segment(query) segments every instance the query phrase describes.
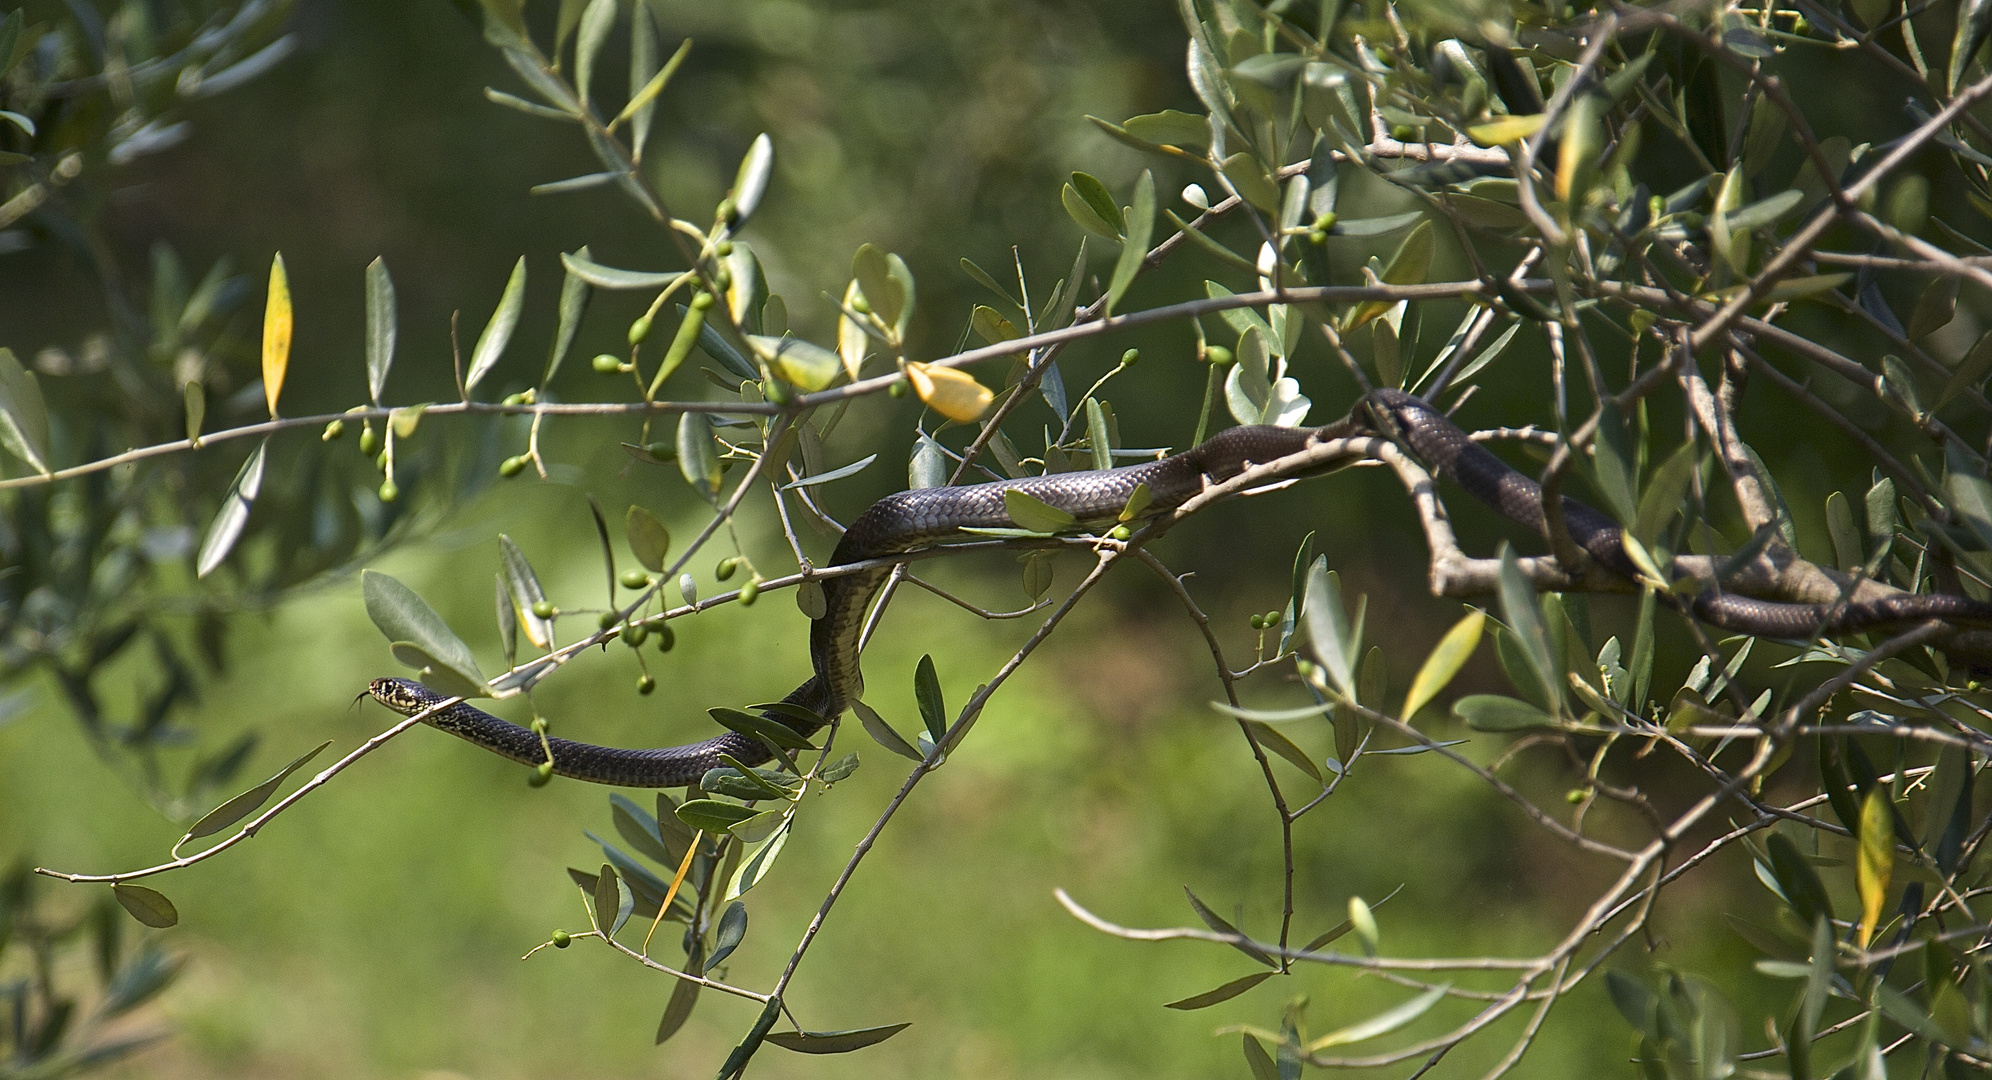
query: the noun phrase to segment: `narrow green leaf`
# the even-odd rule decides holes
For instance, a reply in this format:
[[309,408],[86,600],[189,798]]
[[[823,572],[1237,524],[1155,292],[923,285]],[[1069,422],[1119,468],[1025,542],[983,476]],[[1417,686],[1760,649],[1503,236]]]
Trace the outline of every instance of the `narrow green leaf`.
[[1073,172],[1070,178],[1071,185],[1096,217],[1112,230],[1111,236],[1123,235],[1127,226],[1123,213],[1108,188],[1096,178],[1084,172]]
[[688,55],[693,41],[687,37],[673,55],[631,98],[616,118],[616,124],[635,117],[637,133],[633,140],[636,152],[640,158],[643,142],[643,134],[647,133],[647,119],[652,103],[665,87]]
[[1962,0],[1958,8],[1956,29],[1948,69],[1948,85],[1951,92],[1955,93],[1967,69],[1992,30],[1992,3],[1987,0]]
[[1367,237],[1381,235],[1407,227],[1423,219],[1424,211],[1411,211],[1403,213],[1374,218],[1337,220],[1333,227],[1328,230],[1329,235],[1340,237]]
[[1425,660],[1414,678],[1402,711],[1403,719],[1410,721],[1445,688],[1475,650],[1480,640],[1485,620],[1485,613],[1476,609],[1468,613],[1451,628]]
[[286,778],[310,761],[331,744],[329,740],[300,756],[264,782],[229,799],[204,815],[192,825],[179,843],[208,836],[227,828],[260,808],[278,789]]
[[744,225],[764,197],[772,173],[773,153],[771,138],[764,132],[756,137],[738,167],[734,186],[730,194],[735,203],[737,215],[733,226],[736,230]]
[[168,898],[155,890],[118,881],[113,887],[113,893],[118,902],[136,919],[146,926],[161,929],[176,925],[179,917],[176,909]]
[[883,747],[901,756],[917,762],[924,760],[924,756],[893,729],[874,709],[860,701],[854,700],[851,704],[867,733]]
[[825,784],[832,784],[847,778],[855,772],[861,763],[858,751],[852,751],[843,755],[818,771],[818,776]]
[[843,370],[842,360],[836,353],[800,338],[745,335],[749,344],[781,378],[806,392],[815,392],[826,388]]
[[15,53],[20,41],[20,35],[24,25],[24,10],[16,9],[8,14],[4,20],[0,20],[0,75],[5,75],[17,61]]
[[1948,1045],[1949,1037],[1924,1009],[1902,992],[1885,983],[1878,983],[1875,988],[1876,1003],[1887,1017],[1933,1045]]
[[916,701],[930,737],[938,743],[946,733],[948,721],[942,689],[939,684],[936,669],[931,655],[923,655],[916,668],[914,686]]
[[1400,1005],[1361,1022],[1324,1035],[1307,1044],[1307,1052],[1312,1053],[1331,1047],[1367,1040],[1398,1030],[1419,1018],[1448,993],[1449,984],[1435,987]]
[[366,267],[366,360],[370,399],[377,407],[394,358],[397,324],[394,286],[383,259],[378,257]]
[[1076,528],[1078,524],[1076,517],[1066,510],[1052,506],[1020,489],[1012,488],[1004,491],[1005,510],[1015,525],[1033,532],[1056,533]]
[[501,572],[518,618],[525,630],[528,639],[536,648],[547,649],[553,641],[553,621],[534,614],[533,607],[546,599],[545,592],[529,561],[508,535],[500,534],[499,543]]
[[630,550],[640,565],[654,573],[661,573],[670,547],[669,531],[652,513],[643,507],[631,505],[626,513],[626,537]]
[[1807,1037],[1802,1041],[1809,1044],[1812,1036],[1816,1034],[1818,1022],[1829,997],[1835,964],[1835,940],[1834,929],[1828,920],[1821,918],[1815,920],[1811,941],[1810,960],[1806,966],[1807,980],[1801,1003],[1802,1030]]
[[1364,706],[1379,711],[1385,711],[1385,701],[1389,683],[1386,658],[1381,646],[1371,646],[1365,655],[1358,674],[1358,702]]
[[1135,185],[1132,205],[1124,219],[1125,236],[1108,289],[1106,311],[1110,315],[1139,271],[1147,252],[1153,228],[1156,205],[1154,181],[1151,173],[1145,169]]
[[784,848],[791,831],[790,823],[793,819],[789,818],[777,826],[774,832],[746,857],[729,881],[724,898],[729,901],[750,890],[767,875]]
[[1946,445],[1946,474],[1945,485],[1951,507],[1984,545],[1992,546],[1992,487],[1965,453],[1955,446]]
[[615,22],[617,11],[617,0],[590,0],[580,19],[575,48],[575,87],[584,106],[590,101],[590,86],[595,62]]
[[1022,589],[1033,602],[1043,597],[1053,583],[1054,573],[1049,556],[1033,552],[1020,557]]
[[1522,650],[1530,669],[1550,695],[1552,706],[1560,697],[1560,679],[1535,590],[1521,573],[1513,549],[1504,543],[1500,550],[1499,592],[1504,616]]
[[597,876],[591,898],[595,927],[606,936],[613,935],[616,925],[615,918],[623,889],[614,868],[605,862]]
[[874,453],[848,465],[822,473],[806,476],[783,486],[783,490],[793,490],[799,488],[816,486],[857,474],[876,460],[879,454]]
[[566,271],[590,286],[614,290],[656,289],[667,287],[673,282],[684,276],[686,272],[648,272],[624,270],[606,266],[592,261],[585,248],[572,254],[562,253],[561,261]]
[[1326,784],[1320,767],[1311,760],[1307,753],[1276,729],[1258,721],[1244,721],[1257,742],[1294,765],[1319,783]]
[[751,768],[730,754],[720,753],[720,758],[727,767],[709,769],[700,780],[699,787],[708,792],[749,800],[786,800],[801,784],[801,779],[780,771]]
[[1326,570],[1326,559],[1322,556],[1308,570],[1304,609],[1313,651],[1334,684],[1344,697],[1353,698],[1355,693],[1354,670],[1354,652],[1359,643],[1354,640],[1342,601],[1338,575]]
[[701,984],[687,980],[679,980],[673,990],[656,1032],[655,1043],[659,1046],[678,1032],[694,1010],[699,993],[702,988]]
[[628,101],[611,124],[619,124],[627,118],[633,120],[630,141],[633,156],[640,161],[655,113],[654,99],[638,102],[646,86],[658,74],[657,59],[658,40],[654,12],[647,4],[631,4],[630,23],[629,66],[627,79]]
[[189,442],[197,448],[200,444],[200,435],[204,419],[206,402],[204,388],[198,380],[190,380],[183,388],[184,406],[186,429]]
[[51,470],[47,464],[49,429],[48,413],[36,377],[19,363],[11,349],[0,347],[0,445],[41,474],[47,476]]
[[1968,389],[1982,388],[1988,374],[1992,374],[1992,331],[1988,331],[1980,338],[1952,372],[1931,407],[1932,412],[1939,410]]
[[1089,450],[1095,469],[1105,470],[1113,468],[1111,443],[1105,412],[1097,399],[1089,396],[1082,405],[1086,414]]
[[1021,309],[1023,305],[1002,285],[997,282],[995,278],[970,259],[961,258],[958,263],[965,274],[1005,301],[1013,308]]
[[1816,873],[1791,840],[1780,833],[1773,833],[1766,842],[1773,875],[1786,899],[1803,922],[1810,923],[1821,916],[1831,919],[1832,909],[1829,897]]
[[1023,335],[1012,322],[994,309],[985,305],[977,305],[973,310],[971,318],[971,329],[988,344],[999,344],[1004,341],[1015,339]]
[[723,468],[719,457],[709,416],[702,412],[687,412],[681,416],[676,437],[679,464],[684,477],[700,495],[710,501],[716,498],[723,478]]
[[570,122],[576,117],[573,112],[536,103],[487,86],[483,92],[485,98],[493,103],[536,117],[566,122]]
[[1893,480],[1882,478],[1876,481],[1866,494],[1868,567],[1870,575],[1877,573],[1886,562],[1891,551],[1898,522]]
[[1591,449],[1599,488],[1613,514],[1620,522],[1629,523],[1636,519],[1638,504],[1637,494],[1638,470],[1634,460],[1633,437],[1622,412],[1611,398],[1606,397],[1601,404],[1597,434]]
[[1918,341],[1950,323],[1955,316],[1957,300],[1963,278],[1953,274],[1939,274],[1928,284],[1920,295],[1909,322],[1906,337]]
[[1071,183],[1067,183],[1061,188],[1060,200],[1069,217],[1085,231],[1110,240],[1119,240],[1119,233],[1115,226],[1097,213]]
[[1374,917],[1372,908],[1359,896],[1352,895],[1348,901],[1349,921],[1366,955],[1373,957],[1377,955],[1380,947],[1380,933]]
[[1172,210],[1164,209],[1163,213],[1172,225],[1189,238],[1191,242],[1222,263],[1236,270],[1249,274],[1257,274],[1256,264],[1217,242],[1190,222],[1183,219]]
[[438,662],[474,686],[483,688],[485,681],[470,651],[426,601],[393,577],[374,570],[364,570],[361,575],[363,596],[369,617],[390,642],[412,642]]
[[[1436,242],[1434,224],[1429,219],[1423,221],[1404,238],[1379,276],[1379,280],[1386,284],[1415,284],[1424,282],[1434,257]],[[1392,302],[1379,300],[1365,302],[1357,306],[1351,314],[1344,332],[1351,331],[1386,313],[1392,307]]]
[[267,436],[244,462],[223,498],[223,504],[208,528],[197,558],[197,577],[204,578],[226,558],[245,528],[251,508],[260,491],[269,439]]
[[712,833],[723,833],[736,823],[747,820],[758,815],[760,811],[730,803],[707,799],[693,799],[676,808],[676,815],[679,820],[693,828]]
[[620,793],[613,793],[610,797],[612,808],[612,821],[618,833],[634,850],[662,866],[674,868],[683,855],[685,845],[681,843],[675,853],[664,839],[658,820],[648,812]]
[[1171,109],[1127,118],[1123,126],[1129,133],[1149,143],[1185,147],[1198,147],[1208,145],[1211,139],[1210,123],[1207,117]]
[[1165,1008],[1187,1011],[1205,1008],[1239,996],[1274,975],[1274,970],[1254,973],[1231,981],[1214,989],[1165,1004]]
[[[550,383],[560,367],[579,329],[580,323],[592,297],[592,288],[589,282],[567,265],[568,255],[562,255],[564,273],[558,308],[558,322],[541,383],[542,387]],[[585,245],[572,255],[583,260],[589,259],[590,250]]]
[[754,714],[728,708],[710,708],[707,712],[721,725],[739,733],[787,750],[812,750],[817,749],[808,739],[786,725]]
[[487,688],[470,681],[453,671],[419,645],[408,641],[390,642],[390,651],[397,661],[417,671],[422,682],[438,692],[451,696],[476,697],[488,692]]
[[1830,538],[1834,547],[1836,564],[1840,569],[1852,571],[1864,564],[1860,530],[1854,521],[1849,502],[1843,492],[1835,491],[1828,495],[1825,504],[1825,515]]
[[[470,366],[465,378],[465,392],[472,391],[501,357],[515,329],[523,305],[526,282],[526,260],[522,255],[515,264],[498,304],[474,347]],[[607,0],[612,10],[614,0]]]
[[1249,1032],[1242,1035],[1243,1052],[1254,1080],[1282,1080],[1273,1059],[1267,1053],[1257,1038]]
[[1204,904],[1186,885],[1185,892],[1195,913],[1212,930],[1220,934],[1236,936],[1239,940],[1228,943],[1239,951],[1270,968],[1278,968],[1277,964],[1269,955],[1252,945],[1243,933]]
[[743,902],[736,900],[728,904],[718,921],[713,952],[704,965],[709,970],[721,964],[738,946],[743,940],[748,928],[748,913]]
[[1453,712],[1470,727],[1483,731],[1510,731],[1556,725],[1555,717],[1534,705],[1517,699],[1499,695],[1480,694],[1463,697],[1454,703]]
[[1733,233],[1775,225],[1804,202],[1804,192],[1793,189],[1745,205],[1727,213],[1728,226]]
[[888,327],[896,326],[907,310],[911,299],[893,273],[891,262],[886,252],[871,244],[860,245],[853,261],[853,277],[857,279],[860,289],[875,315]]
[[768,1043],[796,1052],[814,1054],[835,1054],[851,1052],[882,1042],[910,1026],[909,1022],[870,1028],[828,1032],[771,1032],[765,1037]]

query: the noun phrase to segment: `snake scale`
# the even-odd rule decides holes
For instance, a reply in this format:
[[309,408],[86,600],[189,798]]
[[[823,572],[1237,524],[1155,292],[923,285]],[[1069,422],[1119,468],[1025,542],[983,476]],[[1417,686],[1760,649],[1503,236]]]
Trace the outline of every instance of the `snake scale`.
[[[1401,390],[1373,390],[1343,419],[1316,429],[1246,426],[1229,429],[1188,450],[1148,463],[1107,470],[1069,472],[1015,480],[904,491],[879,499],[857,517],[836,547],[830,565],[850,564],[902,553],[955,535],[963,528],[1008,527],[1005,491],[1020,490],[1083,521],[1111,519],[1125,507],[1136,486],[1145,484],[1152,495],[1149,513],[1172,510],[1202,491],[1206,482],[1222,482],[1255,465],[1286,457],[1326,440],[1368,434],[1390,438],[1499,513],[1538,533],[1547,533],[1539,485],[1477,443],[1432,405]],[[552,737],[543,749],[539,735],[460,701],[430,713],[424,722],[523,764],[539,765],[551,754],[554,773],[579,780],[630,787],[693,786],[726,755],[751,766],[773,757],[760,741],[732,732],[683,746],[643,749],[613,748]],[[1774,602],[1711,590],[1678,603],[1697,618],[1721,629],[1764,637],[1805,639],[1933,619],[1992,627],[1992,604],[1950,594],[1899,594],[1859,603],[1817,604]],[[828,720],[838,716],[863,692],[858,644],[865,613],[891,570],[881,567],[824,579],[825,614],[811,623],[810,650],[814,674],[782,700]],[[1572,540],[1603,567],[1628,577],[1637,576],[1612,518],[1567,496],[1562,501],[1565,523]],[[374,698],[398,713],[412,717],[449,699],[413,679],[380,678],[368,688]],[[771,710],[763,717],[809,736],[821,725]]]

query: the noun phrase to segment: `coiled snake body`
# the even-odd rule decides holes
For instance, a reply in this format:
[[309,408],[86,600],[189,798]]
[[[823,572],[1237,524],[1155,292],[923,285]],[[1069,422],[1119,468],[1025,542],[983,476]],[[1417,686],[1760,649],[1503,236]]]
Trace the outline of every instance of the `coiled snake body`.
[[[1425,401],[1399,390],[1375,390],[1367,394],[1347,418],[1316,429],[1237,426],[1179,454],[1130,467],[905,491],[882,498],[857,517],[836,547],[831,565],[854,563],[905,552],[957,534],[961,528],[1010,527],[1004,492],[1018,489],[1083,521],[1111,519],[1125,507],[1136,486],[1145,484],[1152,496],[1149,513],[1174,509],[1213,483],[1332,439],[1372,433],[1391,438],[1498,512],[1539,533],[1546,533],[1540,485],[1493,455]],[[631,787],[693,786],[726,755],[751,766],[773,756],[759,741],[731,731],[687,746],[626,750],[550,737],[543,748],[539,735],[462,702],[424,716],[425,722],[518,762],[536,766],[551,757],[555,774],[592,782]],[[1717,627],[1758,636],[1806,639],[1934,618],[1992,626],[1992,605],[1961,596],[1897,594],[1859,603],[1823,604],[1781,603],[1710,590],[1681,603],[1696,617]],[[891,571],[883,567],[823,579],[826,612],[810,626],[810,652],[815,674],[783,699],[828,720],[839,716],[862,691],[858,641],[868,606]],[[1583,503],[1564,497],[1564,522],[1573,541],[1603,567],[1629,577],[1636,576],[1615,521]],[[393,710],[410,717],[449,699],[410,679],[382,678],[371,683],[369,694]],[[763,716],[808,737],[820,725],[770,710]]]

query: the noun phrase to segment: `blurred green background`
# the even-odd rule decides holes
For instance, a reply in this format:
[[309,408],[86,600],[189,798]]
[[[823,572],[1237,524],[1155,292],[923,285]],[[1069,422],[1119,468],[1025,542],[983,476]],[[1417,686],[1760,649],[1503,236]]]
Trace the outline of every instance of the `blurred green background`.
[[[1057,886],[1110,919],[1141,926],[1194,924],[1182,884],[1255,934],[1277,932],[1280,873],[1277,819],[1239,731],[1205,705],[1220,692],[1194,628],[1156,581],[1123,569],[998,697],[963,751],[918,790],[845,894],[791,993],[796,1012],[818,1030],[914,1021],[884,1046],[842,1058],[762,1052],[755,1076],[1247,1076],[1229,1022],[1276,1026],[1284,1002],[1305,993],[1316,1032],[1360,1019],[1408,996],[1383,982],[1310,967],[1205,1013],[1159,1007],[1254,970],[1251,961],[1217,945],[1128,943],[1085,929],[1051,899]],[[561,868],[601,862],[582,829],[611,835],[605,790],[565,781],[529,791],[524,770],[424,728],[368,759],[235,852],[159,881],[183,915],[167,939],[193,963],[150,1022],[177,1035],[120,1070],[145,1077],[703,1076],[752,1022],[752,1007],[708,994],[687,1029],[661,1049],[650,1038],[672,984],[588,943],[517,960],[556,927],[586,928],[586,913]],[[944,353],[959,339],[978,289],[955,266],[964,255],[1001,274],[1015,248],[1038,290],[1062,275],[1079,240],[1056,195],[1067,171],[1085,168],[1118,190],[1148,166],[1168,194],[1193,177],[1135,157],[1082,119],[1192,107],[1174,10],[1151,0],[1059,4],[992,0],[867,4],[662,3],[665,48],[690,35],[696,49],[663,100],[648,167],[680,215],[702,219],[757,131],[775,137],[776,183],[748,233],[801,333],[825,341],[853,249],[867,240],[904,255],[920,281],[917,353]],[[197,269],[224,255],[259,275],[272,250],[285,253],[299,315],[286,410],[338,409],[363,400],[361,269],[384,255],[400,290],[401,350],[389,397],[412,402],[449,394],[448,313],[479,326],[521,252],[531,270],[526,319],[492,389],[519,390],[536,378],[560,280],[556,253],[589,243],[600,262],[652,270],[676,266],[670,247],[612,189],[533,199],[527,187],[596,169],[574,131],[490,105],[479,90],[517,81],[449,3],[307,0],[296,12],[302,51],[260,82],[198,106],[188,143],[122,171],[107,224],[127,266],[164,239]],[[1423,757],[1376,759],[1297,827],[1297,941],[1343,919],[1350,895],[1379,899],[1385,946],[1401,955],[1533,954],[1560,937],[1608,868],[1552,841],[1464,773]],[[1283,605],[1292,550],[1310,529],[1386,635],[1397,687],[1460,609],[1423,593],[1423,552],[1401,490],[1364,472],[1230,506],[1181,527],[1160,549],[1216,619],[1235,660],[1251,652],[1247,615]],[[652,507],[687,536],[701,509],[674,475],[644,471],[615,448],[635,425],[571,421],[549,427],[557,482],[511,481],[490,489],[421,541],[375,563],[432,600],[494,670],[490,588],[499,531],[512,535],[571,606],[598,603],[601,571],[584,497]],[[340,576],[277,610],[236,621],[228,677],[206,687],[194,721],[205,746],[259,728],[258,776],[328,737],[341,752],[386,725],[385,712],[352,696],[395,664],[361,608],[356,577]],[[646,699],[625,649],[573,666],[540,694],[562,734],[613,745],[666,745],[706,735],[704,708],[774,699],[806,676],[805,620],[782,594],[686,620]],[[181,832],[124,788],[47,694],[41,707],[0,731],[0,857],[100,872],[153,862]],[[750,896],[751,930],[727,978],[765,988],[846,858],[906,771],[852,726],[838,740],[865,756],[857,775],[811,807],[773,876]],[[1030,632],[1030,623],[987,623],[909,589],[866,658],[872,701],[910,731],[914,660],[931,651],[957,704]],[[1067,383],[1082,387],[1135,344],[1144,364],[1115,389],[1128,445],[1185,445],[1203,382],[1188,326],[1079,345],[1066,355]],[[51,247],[0,257],[0,338],[24,354],[76,342],[105,319],[89,270]],[[1531,1075],[1580,1077],[1624,1070],[1630,1031],[1591,983],[1565,1002],[1525,1066]],[[844,515],[902,484],[913,410],[882,398],[859,409],[829,450],[837,464],[885,444],[881,462],[828,497]],[[619,342],[641,299],[601,293],[556,387],[567,400],[626,393],[580,361]],[[932,567],[938,580],[998,609],[1024,602],[1009,558]],[[1298,361],[1319,422],[1342,412],[1354,388],[1318,348]],[[1133,290],[1130,307],[1199,295],[1206,267],[1182,258]],[[1555,800],[1573,779],[1560,753],[1528,754],[1507,775],[1537,800]],[[1750,981],[1745,955],[1686,933],[1667,961]],[[1758,902],[1688,889],[1677,892],[1657,932]],[[763,567],[782,565],[783,545],[765,506],[751,507],[739,537]],[[1442,1075],[1476,1075],[1506,1043],[1499,1036],[1448,1057]],[[1463,527],[1476,542],[1502,530],[1469,507]],[[1410,1030],[1434,1031],[1466,1014],[1452,1003]],[[1492,665],[1470,668],[1461,690],[1491,687]],[[1288,704],[1295,690],[1265,684],[1253,700]],[[1325,729],[1296,735],[1319,756],[1329,752]],[[299,432],[277,452],[310,453],[313,434]],[[1501,746],[1483,735],[1465,749],[1483,761]],[[467,435],[438,419],[419,439]],[[1298,795],[1310,784],[1282,763],[1279,776]],[[1341,251],[1351,279],[1366,250]],[[1061,586],[1084,567],[1061,559]]]

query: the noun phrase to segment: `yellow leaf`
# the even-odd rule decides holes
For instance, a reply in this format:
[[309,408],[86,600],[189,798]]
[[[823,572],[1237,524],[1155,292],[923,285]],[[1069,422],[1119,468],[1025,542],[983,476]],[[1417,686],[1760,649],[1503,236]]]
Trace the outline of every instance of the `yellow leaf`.
[[916,362],[908,362],[904,367],[915,392],[924,403],[947,418],[960,422],[971,422],[981,417],[993,400],[994,393],[963,371]]
[[1863,911],[1859,934],[1860,948],[1867,947],[1878,924],[1886,897],[1895,853],[1892,810],[1885,787],[1878,784],[1867,795],[1861,812],[1857,874],[1857,886]]
[[1543,125],[1545,118],[1544,114],[1531,114],[1520,116],[1509,116],[1468,128],[1468,136],[1481,147],[1492,147],[1519,141],[1537,132]]
[[277,415],[277,403],[286,373],[293,332],[293,310],[282,256],[278,252],[271,266],[261,352],[262,375],[269,412],[273,420]]
[[1485,615],[1481,610],[1473,610],[1454,625],[1427,658],[1414,678],[1402,712],[1403,718],[1408,721],[1449,683],[1473,652],[1481,638]]

